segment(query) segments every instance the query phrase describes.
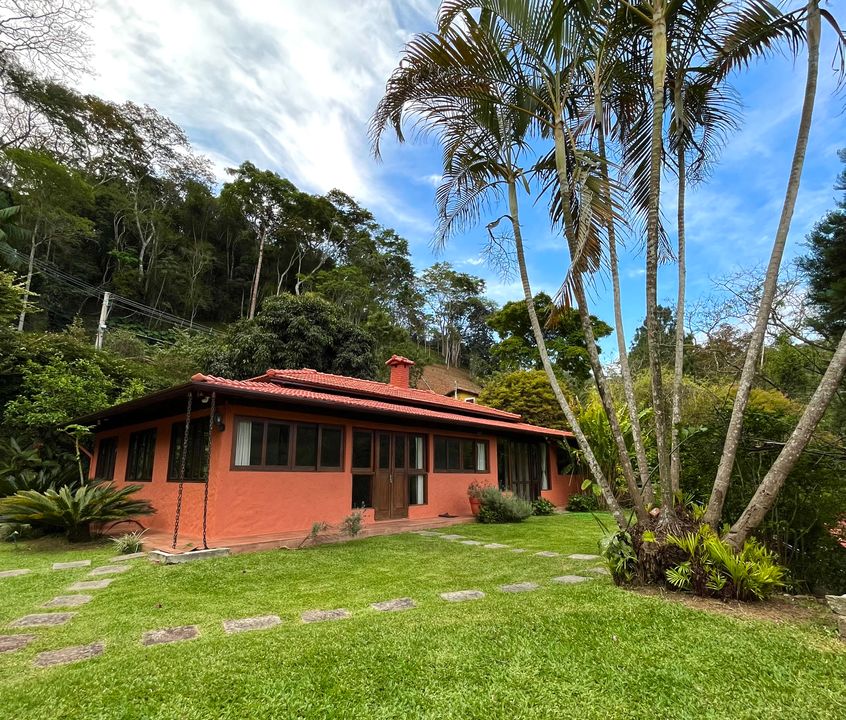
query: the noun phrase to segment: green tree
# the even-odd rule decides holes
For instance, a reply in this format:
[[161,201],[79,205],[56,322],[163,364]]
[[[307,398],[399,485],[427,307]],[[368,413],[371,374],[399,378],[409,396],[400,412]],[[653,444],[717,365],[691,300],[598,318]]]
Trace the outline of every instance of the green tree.
[[[546,427],[568,430],[566,421],[562,416],[554,393],[545,372],[541,370],[519,370],[495,375],[487,382],[478,398],[478,403],[509,412],[520,414],[525,422]],[[568,392],[573,406],[578,408],[578,403],[572,393]]]

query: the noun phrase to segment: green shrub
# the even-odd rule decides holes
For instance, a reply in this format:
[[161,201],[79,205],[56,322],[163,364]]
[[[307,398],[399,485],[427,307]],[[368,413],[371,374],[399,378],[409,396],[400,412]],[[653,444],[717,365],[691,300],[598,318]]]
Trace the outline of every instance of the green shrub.
[[568,500],[567,510],[571,512],[590,512],[598,509],[598,502],[596,496],[592,493],[582,493],[571,496]]
[[710,527],[702,525],[697,532],[688,532],[681,536],[667,535],[667,542],[679,548],[687,555],[687,559],[666,571],[667,579],[671,585],[680,589],[690,590],[699,595],[742,600],[765,599],[778,589],[785,586],[785,568],[778,564],[776,555],[755,539],[747,540],[739,552],[733,550]]
[[147,530],[139,530],[126,533],[118,537],[111,539],[115,546],[116,552],[119,555],[129,554],[141,552],[143,548],[143,537]]
[[556,510],[556,506],[551,502],[544,498],[539,498],[532,502],[533,514],[537,516],[548,516],[554,514]]
[[23,523],[47,529],[63,529],[71,542],[91,538],[90,524],[126,519],[141,515],[149,515],[156,512],[148,501],[129,497],[142,488],[138,484],[117,488],[111,483],[92,481],[74,490],[66,485],[57,491],[52,489],[41,492],[33,490],[18,491],[15,495],[0,499],[0,522]]
[[357,536],[362,531],[363,518],[361,512],[353,512],[342,521],[341,526],[341,532],[351,537]]
[[604,559],[615,583],[618,584],[631,582],[635,575],[637,564],[637,557],[633,547],[631,535],[625,531],[618,531],[602,537],[599,544],[600,553]]
[[487,487],[480,493],[480,509],[478,518],[481,523],[499,523],[520,522],[532,515],[533,507],[531,502],[519,498],[510,493],[504,493],[494,487]]

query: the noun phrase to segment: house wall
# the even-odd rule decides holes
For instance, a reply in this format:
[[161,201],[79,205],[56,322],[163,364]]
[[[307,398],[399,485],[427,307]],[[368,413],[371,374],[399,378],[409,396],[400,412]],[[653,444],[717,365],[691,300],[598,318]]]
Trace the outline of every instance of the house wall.
[[[352,428],[427,434],[428,504],[409,506],[408,517],[414,519],[434,518],[444,513],[460,516],[470,515],[466,488],[473,480],[496,486],[496,439],[494,435],[448,430],[433,430],[425,426],[391,425],[381,422],[340,419],[329,415],[253,408],[225,403],[217,407],[226,429],[213,432],[210,471],[207,536],[216,541],[294,531],[308,531],[314,522],[324,521],[335,526],[351,513],[352,483]],[[320,472],[232,470],[235,419],[239,416],[339,425],[344,428],[343,471]],[[141,519],[146,527],[172,533],[178,494],[178,483],[166,481],[173,422],[185,422],[182,415],[101,433],[96,439],[118,436],[118,446],[115,467],[115,483],[124,486],[129,440],[131,432],[152,427],[158,428],[152,482],[143,484],[139,496],[148,499],[157,510],[156,515]],[[434,473],[434,445],[432,438],[437,434],[488,440],[488,472],[484,473]],[[199,538],[202,533],[203,483],[185,482],[180,523],[180,536]],[[578,484],[568,476],[557,476],[554,451],[550,450],[551,489],[542,494],[557,505],[565,506],[569,495],[578,490]],[[208,423],[208,410],[191,414],[197,420]],[[364,513],[365,525],[374,522],[372,510]]]

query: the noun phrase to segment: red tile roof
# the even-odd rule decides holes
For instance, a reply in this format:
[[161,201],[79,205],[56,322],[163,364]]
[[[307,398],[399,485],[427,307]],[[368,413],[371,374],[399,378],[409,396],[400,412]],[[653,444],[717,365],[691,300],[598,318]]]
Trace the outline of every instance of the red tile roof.
[[[237,394],[256,395],[293,400],[312,405],[326,405],[414,419],[456,423],[472,427],[527,434],[562,437],[569,437],[573,434],[562,430],[541,427],[519,422],[519,416],[508,413],[500,413],[512,419],[500,419],[462,414],[398,403],[322,392],[303,388],[287,387],[278,383],[259,379],[240,381],[206,375],[198,374],[192,377],[192,381],[222,392],[229,390]],[[458,401],[453,401],[463,408],[469,404]],[[312,371],[282,371],[286,373],[316,372]],[[371,382],[356,380],[355,384]],[[339,378],[342,376],[328,376],[332,378]],[[348,381],[352,378],[341,378]]]
[[520,420],[520,415],[439,395],[431,391],[409,388],[402,388],[384,383],[319,372],[311,369],[295,370],[282,370],[270,369],[264,375],[252,379],[256,381],[270,381],[282,384],[296,384],[331,391],[343,392],[347,396],[354,394],[387,399],[413,405],[454,411],[461,414],[513,420]]

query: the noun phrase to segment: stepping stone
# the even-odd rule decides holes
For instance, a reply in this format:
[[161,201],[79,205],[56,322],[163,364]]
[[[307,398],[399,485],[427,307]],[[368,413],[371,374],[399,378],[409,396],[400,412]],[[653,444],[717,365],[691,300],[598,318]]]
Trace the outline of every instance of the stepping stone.
[[515,548],[511,549],[511,552],[516,553],[523,553],[527,552],[526,549],[520,548]]
[[78,594],[79,595],[74,595],[58,596],[43,604],[42,607],[48,608],[63,607],[76,607],[90,602],[94,596]]
[[79,561],[65,562],[61,562],[53,563],[52,568],[54,570],[72,569],[77,568],[87,567],[91,566],[92,560],[80,560]]
[[88,575],[93,576],[111,575],[125,572],[131,569],[131,565],[114,565],[112,566],[102,566],[94,568]]
[[465,536],[457,534],[444,534],[439,536],[443,539],[452,541],[453,540],[458,540],[464,538]]
[[561,554],[553,551],[541,551],[535,553],[535,556],[550,558],[559,557]]
[[65,624],[77,614],[74,612],[67,612],[65,613],[45,613],[28,615],[9,623],[9,627],[51,627]]
[[147,552],[137,552],[128,554],[120,555],[110,559],[109,562],[114,563],[119,563],[125,561],[137,559],[142,558],[147,556]]
[[192,639],[198,637],[199,633],[197,626],[190,625],[157,630],[147,631],[142,634],[141,643],[145,646],[150,646],[160,644],[177,642]]
[[505,544],[495,543],[488,543],[483,546],[484,548],[491,549],[502,549],[510,547],[506,545]]
[[332,610],[315,610],[303,612],[301,618],[303,623],[309,623],[347,619],[351,617],[351,613],[345,609],[336,609]]
[[10,652],[18,650],[23,648],[36,639],[37,635],[25,634],[20,634],[16,635],[6,635],[0,636],[0,653]]
[[600,556],[595,554],[587,554],[575,553],[577,554],[572,554],[568,556],[569,559],[586,561],[591,560],[596,560],[600,559]]
[[507,584],[498,587],[502,592],[509,593],[519,593],[537,590],[539,587],[538,583],[532,582],[520,582],[522,583]]
[[463,544],[467,545],[476,546],[483,545],[483,542],[474,540],[464,540],[460,542]]
[[420,536],[435,537],[439,537],[442,535],[441,534],[437,532],[422,530],[424,531],[415,531],[415,534],[422,535]]
[[31,569],[16,569],[14,570],[0,571],[0,578],[16,577],[31,573]]
[[370,605],[375,610],[384,612],[399,611],[416,608],[416,604],[413,599],[406,597],[374,603]]
[[582,576],[570,575],[561,576],[552,578],[551,582],[558,584],[576,584],[587,581],[592,579],[587,577]]
[[595,574],[607,576],[611,576],[611,572],[607,568],[600,566],[595,566],[597,567],[588,568],[587,571]]
[[37,655],[34,661],[34,667],[47,667],[55,665],[66,664],[89,659],[103,654],[104,650],[104,645],[101,641],[87,645],[70,647],[57,650],[42,652]]
[[90,581],[82,581],[75,583],[69,587],[70,590],[77,591],[102,589],[106,588],[113,582],[113,578],[106,578],[106,579]]
[[230,620],[223,621],[223,629],[227,634],[231,634],[255,630],[267,629],[280,624],[281,620],[279,616],[275,615],[267,615],[258,617]]
[[449,602],[461,602],[481,599],[485,597],[484,592],[477,590],[464,590],[460,591],[447,592],[439,594],[441,598]]

